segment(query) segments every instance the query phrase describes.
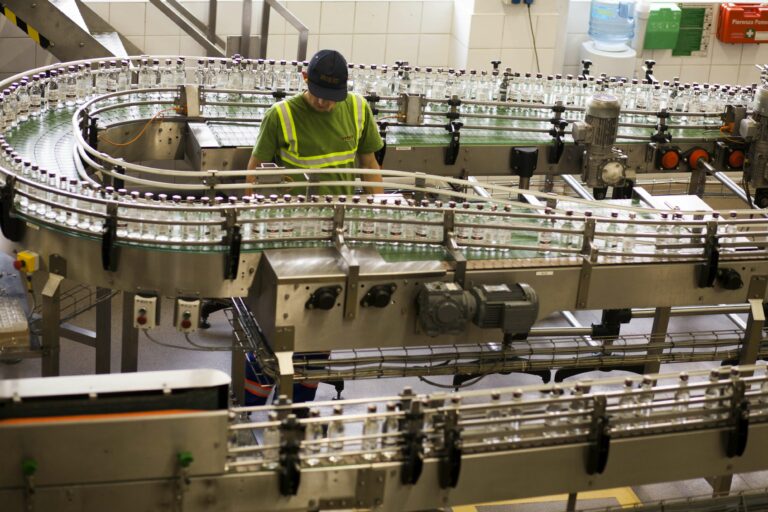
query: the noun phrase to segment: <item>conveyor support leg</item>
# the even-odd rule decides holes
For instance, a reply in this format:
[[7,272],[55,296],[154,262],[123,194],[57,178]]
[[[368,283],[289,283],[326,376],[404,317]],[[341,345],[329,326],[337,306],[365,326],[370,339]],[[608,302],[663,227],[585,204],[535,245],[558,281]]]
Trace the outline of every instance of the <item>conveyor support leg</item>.
[[112,309],[111,290],[109,289],[98,287],[96,291],[96,298],[97,304],[96,309],[95,370],[97,374],[105,374],[111,372],[111,317]]
[[123,292],[122,338],[121,372],[135,372],[138,368],[138,331],[134,326],[133,310],[134,306],[134,293]]
[[662,354],[664,347],[660,345],[665,342],[671,314],[671,307],[657,307],[655,310],[650,338],[651,348],[648,349],[647,354],[649,362],[645,364],[644,374],[658,373],[660,368],[660,360],[652,361],[652,356],[658,356]]
[[41,370],[43,377],[52,376],[58,376],[60,372],[60,299],[61,287],[64,277],[50,273],[42,291],[42,338],[43,352]]

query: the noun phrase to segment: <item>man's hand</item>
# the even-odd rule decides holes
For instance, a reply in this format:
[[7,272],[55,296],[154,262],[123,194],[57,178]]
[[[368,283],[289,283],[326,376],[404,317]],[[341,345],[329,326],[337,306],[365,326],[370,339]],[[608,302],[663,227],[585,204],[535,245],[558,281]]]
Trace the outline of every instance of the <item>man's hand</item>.
[[[377,161],[374,153],[358,153],[359,161],[361,168],[379,170],[381,169]],[[373,173],[371,174],[362,175],[366,181],[378,182],[383,183],[382,175],[378,173]],[[370,194],[383,194],[384,190],[383,186],[376,186],[374,187],[364,187],[365,191]]]

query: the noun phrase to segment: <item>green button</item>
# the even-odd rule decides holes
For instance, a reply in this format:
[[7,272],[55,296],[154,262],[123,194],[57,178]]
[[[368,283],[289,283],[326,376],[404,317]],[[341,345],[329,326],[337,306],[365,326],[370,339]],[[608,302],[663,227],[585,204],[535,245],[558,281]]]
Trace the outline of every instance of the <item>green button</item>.
[[185,468],[189,466],[194,460],[193,456],[192,456],[191,452],[186,451],[178,452],[177,458],[180,465]]
[[37,470],[38,466],[36,460],[32,459],[25,459],[22,463],[22,471],[25,476],[31,476],[35,474]]

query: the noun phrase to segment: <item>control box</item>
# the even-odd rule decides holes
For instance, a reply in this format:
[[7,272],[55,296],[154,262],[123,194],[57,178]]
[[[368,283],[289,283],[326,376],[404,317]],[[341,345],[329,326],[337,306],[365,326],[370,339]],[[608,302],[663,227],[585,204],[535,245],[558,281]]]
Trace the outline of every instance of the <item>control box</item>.
[[760,3],[752,3],[748,4],[729,2],[720,4],[720,9],[717,33],[718,40],[725,43],[739,43],[744,44],[768,42],[768,5]]
[[15,261],[13,263],[14,268],[27,274],[32,274],[40,268],[40,258],[38,253],[29,250],[25,250],[17,253]]
[[177,299],[176,303],[174,325],[179,332],[189,333],[197,330],[199,325],[201,301],[196,299],[189,300],[181,299]]
[[154,328],[157,326],[158,316],[158,298],[154,296],[149,296],[135,295],[134,300],[134,327],[138,329],[146,330]]

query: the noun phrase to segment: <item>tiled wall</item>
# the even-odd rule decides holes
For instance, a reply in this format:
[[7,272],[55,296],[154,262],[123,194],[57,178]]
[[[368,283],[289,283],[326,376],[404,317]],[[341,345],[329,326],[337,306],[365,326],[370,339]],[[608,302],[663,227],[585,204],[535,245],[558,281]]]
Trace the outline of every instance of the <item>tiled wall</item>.
[[500,0],[454,0],[455,9],[452,36],[452,63],[460,67],[488,69],[492,60],[501,60],[504,66],[508,66],[517,71],[537,71],[537,53],[539,68],[542,73],[553,73],[561,68],[563,60],[562,48],[565,41],[565,26],[568,15],[569,0],[541,0],[534,2],[529,12],[524,5],[503,5]]
[[[658,79],[665,80],[677,76],[684,82],[700,82],[749,84],[757,81],[759,75],[754,63],[768,63],[768,45],[737,45],[720,43],[715,36],[717,18],[712,29],[710,50],[707,57],[671,57],[671,50],[649,50],[642,52],[642,59],[652,59],[656,61],[655,74]],[[565,73],[577,74],[580,70],[579,48],[582,42],[588,39],[589,8],[590,4],[589,0],[571,0],[570,14],[568,18],[564,68]]]

